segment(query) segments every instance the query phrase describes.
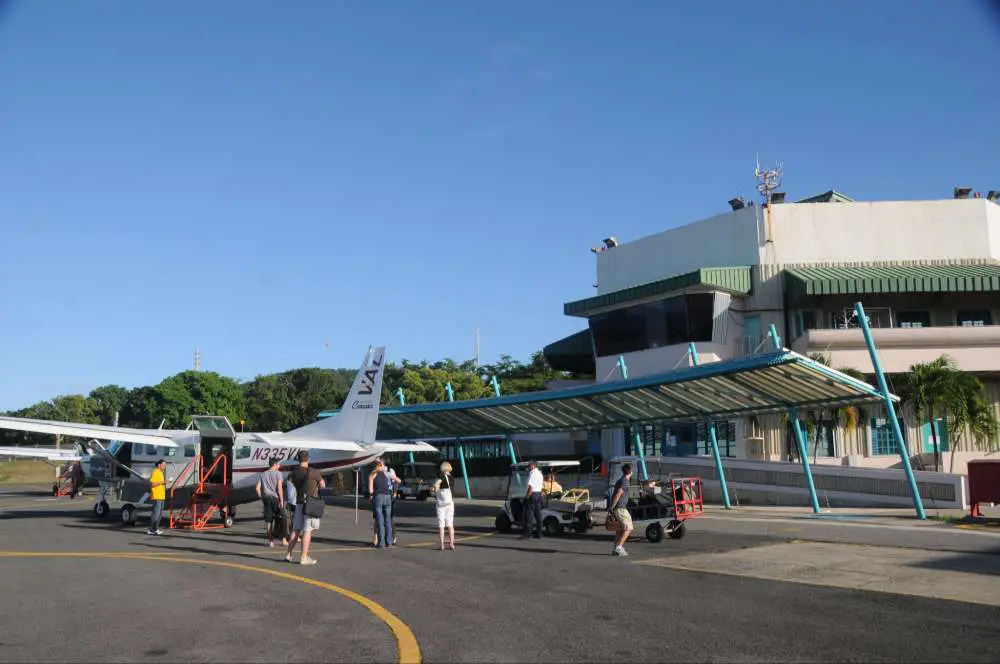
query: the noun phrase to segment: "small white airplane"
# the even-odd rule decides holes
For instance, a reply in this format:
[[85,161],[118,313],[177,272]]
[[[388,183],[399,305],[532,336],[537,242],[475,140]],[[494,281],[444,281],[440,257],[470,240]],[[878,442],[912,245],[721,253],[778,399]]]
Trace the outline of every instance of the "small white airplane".
[[[436,448],[424,442],[394,443],[375,441],[385,363],[385,347],[369,349],[339,414],[287,432],[256,433],[235,431],[225,416],[193,415],[191,428],[180,430],[144,429],[8,417],[0,417],[0,428],[88,439],[89,454],[81,455],[78,451],[25,447],[0,447],[0,456],[34,457],[63,463],[80,460],[88,479],[107,480],[118,478],[148,479],[156,461],[161,458],[167,462],[166,478],[169,486],[200,453],[207,469],[220,454],[227,457],[226,470],[230,486],[227,509],[231,515],[233,506],[257,501],[256,484],[259,474],[269,468],[269,459],[279,459],[284,472],[296,466],[298,452],[309,450],[310,466],[325,475],[369,464],[377,457],[390,452],[437,452]],[[99,440],[113,441],[106,451]]]

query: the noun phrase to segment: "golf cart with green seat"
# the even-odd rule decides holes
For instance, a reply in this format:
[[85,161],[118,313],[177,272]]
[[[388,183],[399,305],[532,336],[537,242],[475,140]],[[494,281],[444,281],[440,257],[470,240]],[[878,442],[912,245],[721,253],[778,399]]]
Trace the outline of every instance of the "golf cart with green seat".
[[[542,507],[542,527],[547,535],[562,534],[566,529],[579,533],[584,533],[594,527],[589,489],[580,486],[580,461],[553,460],[536,462],[543,476]],[[498,532],[508,532],[514,527],[522,527],[530,465],[526,461],[510,465],[506,498],[500,512],[495,519],[495,526]],[[558,479],[561,472],[564,480],[573,480],[572,488],[564,488]]]

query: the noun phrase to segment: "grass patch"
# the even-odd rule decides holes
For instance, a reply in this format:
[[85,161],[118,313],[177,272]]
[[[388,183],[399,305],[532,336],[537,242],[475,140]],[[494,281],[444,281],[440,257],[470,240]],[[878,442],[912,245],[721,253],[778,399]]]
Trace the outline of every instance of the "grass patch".
[[51,484],[55,478],[55,470],[51,465],[39,460],[18,460],[14,461],[0,461],[0,484]]

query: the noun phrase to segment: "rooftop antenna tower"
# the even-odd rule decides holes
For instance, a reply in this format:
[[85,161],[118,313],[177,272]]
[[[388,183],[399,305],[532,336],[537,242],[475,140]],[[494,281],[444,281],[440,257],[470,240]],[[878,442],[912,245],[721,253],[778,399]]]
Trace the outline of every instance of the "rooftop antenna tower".
[[755,179],[757,180],[756,189],[761,195],[761,203],[766,209],[766,235],[765,240],[768,244],[773,243],[773,233],[771,221],[771,213],[772,193],[781,185],[782,170],[782,166],[779,162],[774,169],[761,169],[759,158],[757,155],[755,166]]
[[196,348],[194,356],[194,371],[201,371],[201,355],[200,348]]

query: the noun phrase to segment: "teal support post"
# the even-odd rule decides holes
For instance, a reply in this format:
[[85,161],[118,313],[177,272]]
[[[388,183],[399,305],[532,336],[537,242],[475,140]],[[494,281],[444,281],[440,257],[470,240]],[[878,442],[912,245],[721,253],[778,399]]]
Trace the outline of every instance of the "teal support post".
[[[508,452],[511,459],[511,464],[518,464],[513,443],[509,435],[506,438]],[[491,377],[491,385],[497,398],[501,397],[501,390],[498,382],[496,376]]]
[[[648,472],[644,454],[644,450],[640,433],[636,430],[633,435],[634,447],[638,456],[641,473],[642,481],[648,481]],[[627,365],[623,356],[619,356],[618,365],[622,380],[627,380],[628,376]]]
[[[397,395],[402,406],[406,406],[405,396],[402,386],[397,391]],[[415,461],[413,452],[409,452],[408,455],[409,463],[414,465]]]
[[769,327],[769,336],[771,340],[774,351],[778,352],[782,350],[781,339],[778,333],[777,328],[775,324],[771,324]]
[[918,519],[922,520],[926,518],[923,505],[910,463],[908,453],[896,412],[894,403],[891,398],[878,354],[871,333],[863,306],[861,302],[855,302],[855,311],[865,339],[881,393],[885,402],[886,410],[891,424],[906,477],[910,486],[913,500]]
[[[731,504],[728,491],[728,485],[725,474],[718,445],[717,434],[715,424],[710,417],[706,421],[706,428],[710,440],[717,472],[719,479],[723,503],[726,509],[731,509]],[[689,353],[691,360],[693,366],[699,366],[700,360],[694,343],[689,343]]]
[[789,412],[793,429],[797,442],[804,473],[806,480],[812,506],[814,513],[820,513],[820,509],[809,462],[807,444],[805,436],[795,408],[791,408]]
[[[466,498],[472,501],[471,485],[468,478],[466,462],[464,452],[464,447],[459,441],[458,446],[459,459],[466,490]],[[453,387],[449,381],[446,385],[447,394],[450,402],[454,402],[454,394]]]

